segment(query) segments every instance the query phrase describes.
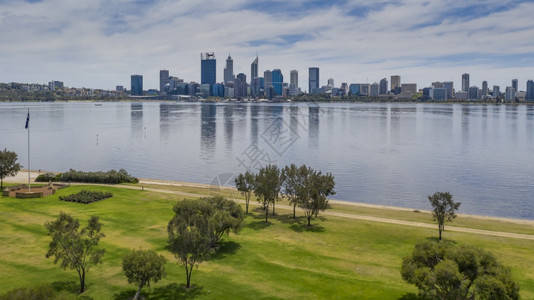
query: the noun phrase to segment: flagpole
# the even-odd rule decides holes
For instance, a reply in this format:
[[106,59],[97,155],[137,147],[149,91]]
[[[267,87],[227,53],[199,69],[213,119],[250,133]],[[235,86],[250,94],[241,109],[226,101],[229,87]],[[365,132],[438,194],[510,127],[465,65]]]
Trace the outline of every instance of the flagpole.
[[28,136],[28,192],[31,193],[31,189],[30,172],[30,135],[29,116],[30,111],[28,106],[28,118],[27,122]]

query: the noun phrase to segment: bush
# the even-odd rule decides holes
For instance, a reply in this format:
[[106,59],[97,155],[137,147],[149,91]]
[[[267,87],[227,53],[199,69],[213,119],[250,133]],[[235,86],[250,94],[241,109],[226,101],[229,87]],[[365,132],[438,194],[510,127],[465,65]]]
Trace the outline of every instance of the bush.
[[59,200],[64,201],[80,203],[87,204],[99,201],[113,196],[112,193],[107,192],[93,191],[83,190],[76,194],[72,194],[64,197],[62,196],[59,197]]
[[96,183],[114,184],[123,183],[138,183],[139,180],[127,173],[124,169],[120,169],[119,171],[113,170],[106,172],[99,171],[95,172],[91,172],[77,171],[71,168],[69,171],[55,175],[52,173],[47,173],[39,175],[36,180],[38,182],[47,182],[51,181],[53,182],[57,181],[68,182]]

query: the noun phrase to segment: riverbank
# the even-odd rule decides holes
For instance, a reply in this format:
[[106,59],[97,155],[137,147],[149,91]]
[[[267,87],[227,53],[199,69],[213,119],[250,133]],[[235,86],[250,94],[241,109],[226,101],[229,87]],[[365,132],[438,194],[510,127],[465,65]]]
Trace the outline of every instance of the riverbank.
[[[431,218],[431,210],[425,210],[401,207],[380,205],[357,202],[335,199],[330,199],[329,202],[332,207],[332,211],[341,213],[348,212],[367,215],[371,212],[375,216],[378,211],[382,211],[381,215],[392,216],[396,218],[401,217],[405,221],[428,219]],[[139,184],[133,185],[142,188],[152,189],[156,191],[169,190],[168,188],[164,189],[159,189],[154,187],[161,186],[183,188],[189,191],[192,189],[199,189],[193,193],[181,191],[184,196],[202,196],[209,195],[218,190],[225,190],[229,192],[222,195],[232,198],[237,198],[241,196],[234,187],[224,186],[216,186],[209,184],[187,182],[155,179],[140,178]],[[458,219],[451,223],[456,225],[460,219],[467,220],[479,220],[485,222],[498,222],[495,224],[514,224],[526,226],[532,226],[532,235],[534,232],[534,220],[507,218],[500,217],[458,213]],[[28,183],[28,174],[27,170],[21,170],[16,176],[4,178],[4,182],[11,183]],[[46,173],[46,171],[30,171],[30,179],[33,184],[39,174]],[[288,204],[281,200],[281,205]],[[434,222],[424,222],[428,224]],[[531,233],[528,229],[526,233]]]

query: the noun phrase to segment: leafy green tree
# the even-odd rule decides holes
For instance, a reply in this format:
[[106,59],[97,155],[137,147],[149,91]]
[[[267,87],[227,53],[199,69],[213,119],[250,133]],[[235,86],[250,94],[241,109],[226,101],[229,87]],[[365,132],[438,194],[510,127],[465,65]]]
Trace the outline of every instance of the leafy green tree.
[[241,192],[241,194],[245,197],[246,205],[246,214],[248,214],[249,204],[251,198],[254,190],[255,176],[251,173],[247,171],[243,174],[239,174],[235,179],[235,182],[237,190]]
[[105,235],[100,232],[102,226],[97,216],[91,216],[86,227],[80,230],[79,221],[68,214],[61,212],[55,221],[47,221],[45,225],[52,239],[46,257],[54,256],[54,263],[60,261],[63,269],[67,268],[76,270],[78,274],[80,283],[80,293],[85,292],[85,277],[91,266],[101,263],[105,250],[98,248],[98,243]]
[[210,204],[209,210],[204,211],[204,214],[208,217],[209,227],[210,245],[212,248],[216,246],[223,236],[224,234],[229,235],[230,232],[237,234],[242,228],[244,216],[241,206],[236,203],[221,196],[217,196],[213,197],[199,199],[200,202],[204,201]]
[[154,250],[136,250],[134,249],[123,256],[122,263],[122,268],[127,278],[129,283],[134,283],[139,287],[133,299],[135,300],[138,298],[141,291],[144,286],[150,287],[151,282],[156,283],[163,277],[165,276],[165,266],[166,260],[162,255],[158,255]]
[[406,281],[417,286],[421,297],[427,299],[519,299],[519,287],[512,278],[509,269],[501,265],[492,253],[483,250],[472,246],[455,246],[441,242],[426,241],[417,244],[412,254],[403,260],[401,271],[402,278]]
[[19,172],[21,167],[19,163],[17,163],[17,154],[11,151],[7,151],[7,149],[2,150],[4,151],[0,151],[0,191],[3,190],[3,178],[10,176],[15,176]]
[[316,171],[311,168],[307,168],[303,167],[301,171],[301,175],[304,178],[303,183],[297,190],[299,205],[304,211],[307,221],[307,226],[311,227],[311,219],[314,214],[317,218],[319,211],[323,211],[328,208],[328,197],[335,194],[334,188],[335,184],[333,175],[329,173],[323,175],[321,171]]
[[459,209],[461,202],[454,202],[452,195],[448,192],[437,192],[428,197],[428,198],[433,208],[432,215],[435,222],[436,220],[438,224],[439,236],[439,240],[442,240],[442,231],[444,231],[444,225],[445,221],[451,222],[456,216],[455,211]]
[[261,168],[256,176],[254,188],[254,192],[258,197],[258,201],[262,201],[265,211],[265,221],[268,222],[268,211],[270,203],[274,204],[273,205],[273,216],[275,213],[275,202],[278,201],[279,196],[282,184],[282,180],[281,173],[280,169],[275,165],[270,164],[265,167]]
[[284,195],[288,200],[291,205],[293,205],[293,218],[296,218],[296,208],[299,202],[298,189],[304,184],[304,180],[306,176],[308,169],[305,165],[300,166],[298,169],[294,163],[289,166],[285,166],[282,172]]
[[167,228],[168,232],[168,241],[171,250],[184,266],[186,271],[187,288],[190,288],[191,277],[194,266],[199,263],[208,259],[213,251],[211,243],[209,216],[207,212],[213,209],[209,202],[189,199],[184,199],[176,204],[173,209],[175,214],[169,223]]

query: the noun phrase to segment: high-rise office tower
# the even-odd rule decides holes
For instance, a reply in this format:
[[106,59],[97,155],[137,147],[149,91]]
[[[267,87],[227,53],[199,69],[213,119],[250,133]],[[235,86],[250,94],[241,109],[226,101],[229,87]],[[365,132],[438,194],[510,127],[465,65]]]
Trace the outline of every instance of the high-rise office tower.
[[488,96],[489,94],[488,82],[487,81],[483,81],[482,84],[482,97]]
[[466,73],[462,74],[462,91],[463,91],[467,92],[470,86],[470,75]]
[[233,71],[233,60],[230,55],[229,55],[226,61],[226,65],[224,69],[224,84],[228,83],[229,82],[233,82],[235,81],[235,77]]
[[451,99],[453,98],[454,90],[454,83],[451,81],[447,81],[449,82],[443,82],[443,86],[447,91],[447,99]]
[[165,90],[165,85],[170,83],[170,79],[169,72],[168,70],[160,70],[160,75],[159,73],[160,79],[160,93],[167,92],[169,92]]
[[384,78],[380,81],[379,94],[382,95],[386,95],[388,90],[388,82],[386,78]]
[[512,82],[512,87],[514,88],[515,92],[519,92],[518,87],[518,79],[513,79]]
[[507,86],[505,90],[505,100],[507,101],[511,101],[515,100],[515,89],[513,87],[509,86]]
[[391,92],[394,94],[400,94],[401,82],[401,77],[398,75],[395,75],[391,76]]
[[264,70],[264,94],[266,99],[270,99],[273,97],[272,94],[273,89],[272,82],[273,84],[272,77],[272,73],[270,70],[266,70],[265,72]]
[[272,85],[274,89],[276,96],[278,96],[282,95],[283,77],[283,76],[280,69],[273,69],[271,75],[272,73]]
[[246,76],[244,73],[240,73],[236,76],[235,81],[234,89],[235,93],[235,97],[238,98],[246,97],[247,95],[247,85]]
[[141,75],[131,75],[131,95],[142,96],[143,94],[143,76]]
[[479,88],[475,86],[471,86],[473,87],[469,87],[468,92],[468,99],[471,100],[479,100],[480,98],[479,92]]
[[493,88],[493,97],[497,98],[501,96],[500,90],[500,86],[494,85]]
[[289,94],[291,96],[293,96],[298,95],[300,91],[299,92],[298,83],[298,71],[296,70],[292,70],[291,69],[290,74]]
[[213,52],[208,52],[204,53],[201,53],[201,84],[215,84],[216,82],[216,60],[215,56]]
[[532,80],[528,80],[526,86],[526,93],[525,97],[526,101],[533,102],[534,102],[534,81]]
[[379,83],[376,83],[376,82],[370,85],[370,96],[373,97],[378,97],[380,91],[380,87]]
[[251,66],[251,83],[254,78],[258,77],[258,55],[252,63]]
[[334,88],[334,80],[333,78],[329,78],[327,82],[327,86],[331,89]]
[[313,92],[314,94],[314,90],[319,88],[319,68],[317,67],[310,67],[309,70],[309,88],[308,93],[312,94]]

